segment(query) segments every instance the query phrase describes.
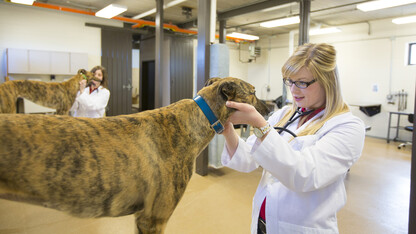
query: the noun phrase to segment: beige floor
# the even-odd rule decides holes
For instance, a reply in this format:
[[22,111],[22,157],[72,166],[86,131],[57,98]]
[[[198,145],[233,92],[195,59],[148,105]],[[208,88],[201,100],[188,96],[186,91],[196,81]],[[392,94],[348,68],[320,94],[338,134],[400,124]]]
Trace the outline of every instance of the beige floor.
[[[348,200],[347,204],[338,214],[340,232],[348,234],[388,233],[407,233],[410,184],[410,165],[411,153],[409,148],[398,150],[396,141],[387,144],[385,140],[371,138],[367,138],[362,158],[353,166],[347,178],[347,184]],[[194,174],[184,196],[167,225],[166,234],[186,234],[249,233],[249,229],[251,213],[251,200],[261,174],[260,170],[249,174],[240,173],[225,168],[210,170],[209,175],[204,177]],[[134,221],[132,216],[116,218],[86,219],[79,219],[68,216],[60,212],[40,207],[10,201],[0,200],[0,234],[8,233],[31,234],[68,234],[72,233],[83,234],[130,234],[134,233]]]

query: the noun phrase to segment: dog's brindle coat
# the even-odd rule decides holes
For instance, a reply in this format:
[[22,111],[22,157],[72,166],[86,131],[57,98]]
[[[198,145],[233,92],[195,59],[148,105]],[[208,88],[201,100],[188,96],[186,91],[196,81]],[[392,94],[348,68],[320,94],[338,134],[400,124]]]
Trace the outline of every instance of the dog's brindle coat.
[[[162,233],[168,220],[182,196],[193,172],[194,160],[213,138],[215,134],[204,114],[192,99],[185,99],[165,107],[135,114],[97,119],[77,118],[66,116],[24,115],[0,114],[0,198],[26,202],[60,210],[79,217],[121,216],[135,214],[137,227],[140,233]],[[234,110],[225,106],[225,101],[230,100],[252,104],[262,114],[267,114],[267,108],[255,95],[255,90],[253,86],[237,78],[209,79],[209,85],[200,90],[199,95],[203,97],[218,118],[223,124]]]
[[0,113],[17,113],[17,99],[20,97],[25,98],[33,102],[43,106],[56,109],[56,113],[60,115],[68,115],[70,109],[75,101],[76,95],[79,89],[79,82],[83,79],[87,79],[87,83],[90,83],[91,79],[95,79],[92,73],[80,68],[77,74],[68,80],[63,82],[48,82],[24,80],[19,80],[7,81],[1,84],[0,85]]

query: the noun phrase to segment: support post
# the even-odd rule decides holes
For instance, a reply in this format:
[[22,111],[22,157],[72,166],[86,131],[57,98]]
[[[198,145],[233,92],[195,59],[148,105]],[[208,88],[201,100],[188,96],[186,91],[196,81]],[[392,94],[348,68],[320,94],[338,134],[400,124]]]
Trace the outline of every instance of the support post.
[[[210,34],[211,12],[211,0],[198,0],[198,25],[197,48],[197,80],[196,84],[197,90],[203,89],[205,82],[209,79],[210,63]],[[203,150],[196,160],[196,173],[200,175],[204,176],[208,174],[208,147]]]
[[[416,141],[415,143],[416,137],[416,132],[414,131],[413,130],[412,141],[412,146],[411,167],[410,194],[409,215],[409,220],[408,233],[416,233]],[[413,129],[415,129],[416,125],[416,121],[413,121]],[[415,99],[415,109],[413,110],[416,110],[416,96]]]
[[226,21],[224,20],[220,20],[219,23],[219,43],[225,44],[226,42]]
[[163,52],[163,42],[164,38],[163,31],[163,10],[164,0],[156,0],[156,16],[155,20],[156,28],[155,26],[156,32],[155,55],[155,108],[159,108],[163,106],[162,102],[163,98],[163,58],[162,60]]
[[299,35],[299,40],[298,45],[302,45],[309,42],[309,36],[310,16],[310,10],[311,4],[310,0],[300,0],[300,16]]

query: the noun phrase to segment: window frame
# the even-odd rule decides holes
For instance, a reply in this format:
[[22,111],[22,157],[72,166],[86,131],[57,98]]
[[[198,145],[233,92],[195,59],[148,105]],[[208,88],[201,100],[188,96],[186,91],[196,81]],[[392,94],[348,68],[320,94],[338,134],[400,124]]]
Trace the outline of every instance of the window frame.
[[[416,42],[412,42],[408,44],[408,54],[407,65],[416,65]],[[412,59],[412,54],[414,58],[413,57],[413,62]]]

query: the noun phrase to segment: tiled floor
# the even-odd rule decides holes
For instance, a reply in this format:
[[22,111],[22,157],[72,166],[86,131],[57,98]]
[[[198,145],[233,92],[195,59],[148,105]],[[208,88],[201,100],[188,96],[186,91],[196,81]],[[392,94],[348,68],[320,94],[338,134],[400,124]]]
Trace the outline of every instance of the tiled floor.
[[[386,234],[395,233],[407,233],[410,184],[410,165],[411,153],[409,148],[398,150],[396,141],[387,144],[385,140],[371,138],[367,138],[362,158],[351,169],[346,182],[348,197],[347,205],[339,212],[338,216],[340,232],[357,234],[380,233]],[[209,175],[204,177],[194,174],[182,199],[166,227],[166,234],[188,234],[249,233],[249,229],[251,217],[251,201],[261,174],[260,170],[245,174],[225,168],[210,170]],[[0,200],[0,234],[10,233],[29,234],[117,234],[134,234],[134,220],[132,216],[116,218],[86,219],[74,218],[57,211],[21,203]]]

